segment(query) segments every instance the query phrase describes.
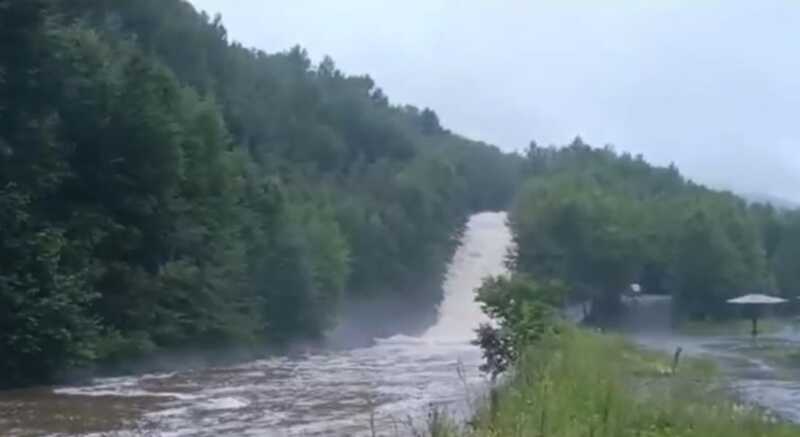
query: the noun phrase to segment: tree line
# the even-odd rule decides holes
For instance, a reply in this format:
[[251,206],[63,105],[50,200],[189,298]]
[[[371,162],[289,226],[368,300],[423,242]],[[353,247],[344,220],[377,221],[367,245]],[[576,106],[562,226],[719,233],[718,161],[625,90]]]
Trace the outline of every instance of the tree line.
[[116,364],[168,350],[244,345],[279,345],[298,338],[317,338],[338,323],[344,302],[387,297],[412,309],[431,308],[441,299],[440,282],[470,212],[508,207],[517,249],[510,259],[514,268],[545,285],[558,283],[574,298],[593,299],[597,317],[611,316],[620,310],[620,295],[635,281],[649,292],[674,294],[681,314],[696,318],[727,316],[723,299],[747,292],[764,291],[792,298],[800,296],[800,213],[748,202],[730,193],[710,190],[685,179],[675,167],[654,167],[638,157],[586,145],[578,139],[565,148],[531,146],[525,156],[503,153],[495,147],[466,139],[444,128],[434,110],[394,104],[369,76],[345,75],[329,57],[315,65],[301,47],[271,55],[230,41],[220,18],[199,13],[184,0],[0,0],[0,357],[0,387],[52,381],[70,369]]
[[301,47],[271,55],[230,41],[220,18],[201,14],[183,0],[25,0],[0,0],[0,357],[0,387],[51,381],[70,369],[121,362],[165,350],[238,344],[279,344],[298,337],[318,337],[336,323],[344,300],[392,295],[431,308],[441,297],[438,287],[469,212],[506,207],[523,169],[523,159],[443,129],[434,110],[393,104],[370,77],[345,75],[329,58],[315,65]]
[[682,176],[675,166],[661,167],[650,165],[640,156],[615,152],[611,147],[593,148],[578,138],[564,148],[540,147],[533,143],[527,151],[525,168],[526,180],[516,197],[509,216],[517,248],[510,261],[517,272],[531,275],[538,280],[559,280],[566,284],[572,298],[593,300],[594,318],[607,320],[620,312],[622,295],[636,282],[648,293],[674,295],[678,317],[700,319],[731,316],[731,306],[724,303],[726,299],[748,293],[774,294],[793,300],[800,296],[800,212],[776,208],[769,204],[751,202],[729,192],[713,190],[694,183]]

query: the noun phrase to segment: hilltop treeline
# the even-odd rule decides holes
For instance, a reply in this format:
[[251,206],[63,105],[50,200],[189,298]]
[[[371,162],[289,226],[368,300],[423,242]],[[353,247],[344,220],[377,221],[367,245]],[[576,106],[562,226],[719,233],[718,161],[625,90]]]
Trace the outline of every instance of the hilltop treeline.
[[558,149],[530,146],[524,171],[528,178],[518,194],[511,212],[511,220],[517,248],[512,260],[517,271],[542,279],[555,279],[565,281],[574,297],[594,300],[595,316],[607,318],[620,310],[620,295],[633,283],[640,283],[646,292],[674,295],[679,316],[692,318],[723,317],[731,313],[731,306],[724,303],[726,299],[747,293],[770,293],[794,299],[800,295],[800,216],[798,212],[778,210],[767,204],[752,204],[732,193],[708,189],[684,178],[674,166],[660,167],[650,165],[640,156],[616,153],[612,148],[591,148],[578,138],[570,146]]
[[513,368],[493,390],[488,403],[477,411],[467,433],[443,415],[432,415],[429,428],[434,435],[521,435],[520,430],[535,430],[535,435],[563,436],[572,435],[723,436],[745,435],[786,436],[799,434],[797,427],[764,415],[762,410],[751,411],[709,388],[717,381],[712,364],[696,359],[680,360],[680,347],[673,358],[644,350],[613,336],[585,331],[564,320],[561,308],[567,299],[593,300],[591,322],[610,324],[623,308],[621,298],[633,282],[641,284],[646,292],[674,295],[676,315],[682,318],[724,318],[736,311],[724,301],[740,293],[765,292],[796,300],[800,292],[798,279],[800,212],[779,210],[765,204],[751,203],[730,193],[708,189],[683,178],[676,168],[651,166],[640,156],[616,153],[612,147],[593,148],[578,139],[564,148],[542,148],[533,143],[528,150],[525,168],[526,180],[515,199],[509,218],[517,247],[510,259],[512,275],[484,279],[476,298],[493,322],[481,325],[476,342],[483,349],[483,369],[496,376]]
[[230,41],[220,18],[199,13],[184,0],[0,0],[0,357],[0,387],[51,380],[67,369],[102,363],[112,365],[165,350],[233,345],[278,345],[294,339],[318,337],[337,324],[343,302],[383,298],[407,307],[432,309],[441,298],[440,283],[468,213],[507,207],[514,197],[510,219],[518,248],[511,260],[517,271],[541,280],[560,279],[575,297],[593,299],[600,318],[619,311],[620,294],[636,281],[648,292],[675,294],[681,314],[696,318],[727,315],[723,299],[746,292],[770,292],[793,298],[800,294],[800,213],[781,211],[691,183],[673,167],[653,167],[639,157],[593,148],[578,140],[564,149],[531,147],[524,158],[459,136],[443,128],[434,110],[394,104],[369,76],[345,75],[329,57],[315,65],[301,47],[271,55]]
[[363,296],[397,295],[430,308],[441,298],[429,284],[439,284],[467,214],[474,210],[503,208],[510,198],[522,165],[519,158],[444,130],[434,110],[394,105],[368,76],[346,76],[329,58],[315,66],[301,47],[270,55],[229,41],[220,19],[200,14],[182,0],[0,0],[0,357],[0,386],[47,381],[63,370],[99,362],[118,362],[164,349],[242,344],[276,344],[298,336],[316,337],[335,323],[342,300]]

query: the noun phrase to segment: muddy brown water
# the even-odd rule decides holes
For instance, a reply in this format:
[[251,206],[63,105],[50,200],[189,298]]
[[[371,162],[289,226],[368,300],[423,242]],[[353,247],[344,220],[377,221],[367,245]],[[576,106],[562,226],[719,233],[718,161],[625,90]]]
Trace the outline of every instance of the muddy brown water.
[[[472,216],[461,244],[450,266],[437,322],[425,333],[417,337],[396,336],[377,340],[369,347],[253,361],[234,365],[170,373],[96,379],[90,384],[73,387],[49,387],[0,392],[0,436],[222,436],[371,436],[373,427],[380,436],[403,436],[412,434],[412,426],[420,427],[432,405],[446,408],[457,414],[467,414],[474,399],[482,395],[487,381],[478,371],[480,351],[470,344],[475,326],[485,320],[474,300],[474,290],[485,275],[504,273],[504,258],[512,240],[503,213],[485,213]],[[730,387],[743,399],[766,408],[785,419],[800,422],[800,369],[783,368],[761,357],[765,350],[800,350],[800,333],[790,327],[779,333],[762,337],[756,344],[744,337],[693,337],[677,335],[667,329],[668,299],[644,296],[626,334],[643,345],[671,353],[680,345],[686,355],[707,356],[720,363],[730,382]]]
[[481,213],[471,217],[461,243],[450,265],[437,321],[426,333],[417,337],[398,336],[378,339],[369,347],[348,350],[313,353],[297,357],[279,357],[220,367],[170,373],[96,379],[91,384],[73,387],[50,387],[0,392],[0,435],[7,436],[210,436],[225,435],[264,436],[371,435],[374,428],[380,435],[410,435],[414,427],[420,427],[431,406],[449,409],[456,414],[467,412],[471,401],[482,392],[486,380],[477,368],[481,359],[479,350],[470,343],[476,327],[485,319],[474,299],[474,291],[485,276],[504,272],[504,258],[512,242],[504,213]]

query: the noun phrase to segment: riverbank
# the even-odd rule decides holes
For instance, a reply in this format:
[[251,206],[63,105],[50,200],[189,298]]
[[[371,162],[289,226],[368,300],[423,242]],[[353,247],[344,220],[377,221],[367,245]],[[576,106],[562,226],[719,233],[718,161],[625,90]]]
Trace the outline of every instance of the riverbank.
[[[442,285],[445,297],[437,310],[436,323],[416,335],[391,335],[359,347],[337,349],[298,345],[294,353],[275,355],[251,361],[183,367],[175,371],[95,379],[88,384],[65,387],[46,387],[0,392],[0,435],[22,437],[48,435],[79,437],[102,435],[189,435],[203,437],[226,435],[308,436],[371,436],[373,431],[380,436],[408,435],[406,424],[410,417],[424,417],[430,405],[440,405],[451,411],[472,411],[464,402],[465,392],[480,393],[486,382],[478,368],[481,362],[481,350],[471,343],[475,328],[485,319],[473,294],[483,278],[505,273],[504,257],[513,242],[503,213],[482,213],[471,217],[448,270],[447,279]],[[360,307],[364,311],[378,311],[373,307]]]
[[640,348],[616,336],[601,335],[580,330],[569,330],[558,338],[547,340],[529,351],[511,376],[477,414],[471,431],[459,430],[438,417],[429,429],[434,436],[471,436],[475,437],[538,436],[566,437],[570,436],[727,437],[761,436],[778,437],[800,435],[800,427],[780,421],[764,411],[737,403],[723,390],[724,382],[711,361],[693,358],[682,359],[673,373],[672,357]]

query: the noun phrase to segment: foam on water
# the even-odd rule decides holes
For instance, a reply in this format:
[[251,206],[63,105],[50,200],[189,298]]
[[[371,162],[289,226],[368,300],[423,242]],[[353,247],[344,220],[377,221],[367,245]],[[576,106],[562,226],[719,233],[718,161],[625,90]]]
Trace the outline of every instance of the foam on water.
[[[431,405],[446,405],[455,410],[463,410],[468,399],[480,390],[486,379],[477,370],[481,358],[479,349],[470,343],[479,324],[486,320],[474,298],[474,292],[484,277],[505,272],[504,260],[512,240],[503,213],[481,213],[470,218],[461,244],[449,266],[437,322],[420,337],[398,336],[376,340],[373,346],[349,350],[314,353],[299,358],[277,357],[227,367],[133,377],[99,379],[89,386],[59,388],[52,391],[55,401],[70,405],[80,400],[88,405],[102,405],[107,419],[113,421],[68,434],[55,423],[48,427],[62,435],[89,435],[93,432],[115,431],[115,435],[136,435],[139,431],[155,435],[195,436],[230,435],[370,435],[371,420],[380,429],[402,435],[411,430],[403,427],[409,416],[424,417]],[[85,420],[81,415],[102,414],[89,408],[69,413],[75,421]],[[29,405],[33,408],[43,409],[43,405]]]
[[243,408],[249,405],[248,401],[240,398],[232,397],[224,397],[222,398],[213,398],[208,400],[203,404],[198,407],[205,410],[233,410]]
[[[275,357],[225,367],[131,377],[98,379],[88,386],[0,393],[0,435],[117,436],[205,436],[228,435],[257,436],[369,436],[373,420],[380,434],[405,435],[411,432],[405,425],[408,417],[424,417],[432,404],[464,412],[470,400],[484,389],[485,379],[476,369],[481,361],[480,350],[470,343],[476,327],[487,320],[474,300],[474,292],[485,276],[503,273],[505,256],[512,243],[503,213],[486,213],[473,216],[449,267],[437,322],[418,338],[400,335],[376,340],[373,346],[341,351],[325,351],[298,357]],[[679,345],[687,354],[707,356],[747,368],[748,373],[733,386],[743,397],[771,409],[784,418],[800,421],[800,384],[787,380],[779,380],[775,370],[761,360],[748,358],[741,339],[727,338],[698,339],[665,332],[644,332],[636,320],[633,338],[649,347],[660,348],[671,354]],[[669,313],[657,308],[663,301],[645,296],[636,302],[642,308],[656,307],[642,313],[646,326],[663,325],[656,315]],[[786,331],[772,337],[793,345],[800,345],[800,333]],[[580,317],[583,309],[573,308],[574,317]]]
[[488,213],[474,216],[470,221],[467,232],[463,238],[462,244],[451,263],[444,286],[445,293],[443,301],[439,308],[437,323],[421,337],[425,339],[448,340],[467,342],[474,338],[474,329],[488,319],[474,299],[474,291],[485,277],[505,273],[505,259],[512,242],[511,234],[505,223],[505,213]]

